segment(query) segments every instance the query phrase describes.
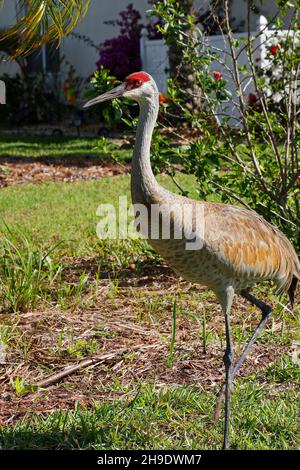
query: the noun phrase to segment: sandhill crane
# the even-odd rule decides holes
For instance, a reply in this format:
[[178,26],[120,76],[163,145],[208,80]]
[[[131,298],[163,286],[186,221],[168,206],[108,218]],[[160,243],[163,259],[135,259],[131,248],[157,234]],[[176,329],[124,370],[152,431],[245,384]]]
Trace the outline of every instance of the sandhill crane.
[[[155,82],[149,74],[144,72],[137,72],[129,75],[121,85],[87,102],[84,106],[86,108],[95,104],[123,96],[139,103],[140,111],[132,162],[131,187],[132,200],[134,205],[146,207],[150,211],[152,206],[163,207],[163,211],[169,216],[171,227],[170,237],[153,236],[150,229],[148,233],[149,242],[154,248],[179,275],[189,281],[205,285],[212,289],[219,301],[225,317],[226,339],[226,347],[224,356],[225,378],[223,389],[225,393],[225,415],[223,449],[228,449],[231,391],[234,378],[244,361],[251,347],[269,319],[272,311],[270,306],[254,297],[248,290],[253,284],[267,280],[275,282],[278,293],[287,292],[293,305],[297,283],[300,278],[300,262],[292,245],[281,231],[270,224],[254,211],[226,204],[193,200],[170,192],[159,185],[152,172],[150,160],[150,148],[152,135],[159,109],[159,93]],[[235,293],[239,294],[261,310],[262,317],[249,342],[245,345],[241,355],[234,364],[230,324],[230,313]],[[202,244],[196,249],[187,249],[188,236],[175,237],[176,229],[182,230],[182,221],[174,207],[182,207],[186,205],[192,205],[193,210],[190,222],[184,219],[183,224],[189,223],[189,228],[183,234],[190,233],[192,228],[200,221],[200,226],[204,228],[202,235]],[[152,215],[149,215],[150,225],[153,224]]]

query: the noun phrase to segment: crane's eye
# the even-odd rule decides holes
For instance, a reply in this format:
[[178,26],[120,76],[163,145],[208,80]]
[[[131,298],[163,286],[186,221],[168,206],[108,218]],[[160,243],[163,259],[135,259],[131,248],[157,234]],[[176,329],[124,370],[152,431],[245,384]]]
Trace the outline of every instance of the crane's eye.
[[125,80],[126,88],[129,91],[139,87],[143,84],[143,81],[139,79],[133,79],[129,80]]

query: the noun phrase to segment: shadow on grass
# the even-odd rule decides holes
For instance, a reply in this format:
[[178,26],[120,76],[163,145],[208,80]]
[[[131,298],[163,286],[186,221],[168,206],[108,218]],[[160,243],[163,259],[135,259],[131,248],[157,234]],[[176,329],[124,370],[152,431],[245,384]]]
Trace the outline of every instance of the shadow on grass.
[[57,430],[41,432],[37,431],[15,431],[12,429],[4,432],[0,438],[0,449],[5,450],[64,450],[91,449],[94,445],[99,449],[108,449],[113,446],[113,442],[109,439],[107,439],[107,433],[108,429],[98,429],[95,431],[91,426],[90,430],[87,426],[84,430],[79,430],[73,429],[64,431],[64,432]]
[[[51,137],[43,136],[39,137],[23,136],[5,136],[0,134],[0,164],[11,163],[29,163],[38,162],[56,164],[70,166],[87,166],[92,163],[96,164],[100,161],[107,160],[108,156],[102,153],[99,147],[99,138],[82,138],[57,136]],[[120,148],[119,152],[121,157],[125,161],[130,159],[130,151],[127,149]]]
[[34,157],[28,156],[28,157],[12,155],[8,154],[6,155],[0,154],[0,164],[18,164],[39,163],[63,166],[68,167],[76,166],[81,167],[88,167],[92,165],[97,165],[105,163],[112,163],[112,160],[106,155],[96,155],[92,153],[85,152],[84,154],[81,152],[72,152],[72,154],[66,154],[62,153],[55,156],[40,156]]
[[190,446],[196,445],[196,442],[206,439],[204,430],[208,427],[216,438],[220,430],[219,425],[216,433],[215,427],[210,427],[212,408],[212,395],[196,387],[187,387],[171,388],[160,392],[148,384],[139,386],[132,390],[132,394],[125,400],[110,400],[97,403],[90,409],[83,409],[76,405],[74,410],[60,411],[45,415],[40,414],[22,419],[14,425],[0,429],[0,448],[5,449],[94,449],[132,449],[179,448],[186,446],[184,430],[190,435]]

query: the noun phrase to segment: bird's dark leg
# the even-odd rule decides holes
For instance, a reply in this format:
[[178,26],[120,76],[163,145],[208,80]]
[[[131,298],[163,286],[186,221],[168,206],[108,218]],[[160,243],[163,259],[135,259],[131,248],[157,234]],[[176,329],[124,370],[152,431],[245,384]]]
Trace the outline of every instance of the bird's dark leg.
[[265,303],[259,300],[247,291],[242,290],[241,294],[244,298],[248,300],[254,305],[258,307],[262,312],[262,317],[252,336],[249,341],[245,346],[243,350],[241,355],[234,366],[233,371],[234,377],[238,371],[245,360],[249,351],[253,345],[257,338],[264,328],[267,322],[271,315],[272,311],[271,307]]
[[[260,322],[256,328],[252,336],[249,341],[245,346],[242,353],[233,367],[232,372],[232,381],[244,362],[251,348],[259,335],[265,326],[272,312],[272,308],[265,303],[259,300],[247,291],[241,291],[241,295],[262,311],[262,317]],[[223,396],[226,389],[226,384],[223,384],[218,394],[217,399],[217,403],[215,408],[214,419],[215,423],[219,418],[221,409],[221,405]]]
[[228,447],[229,428],[230,422],[230,409],[231,395],[233,376],[232,371],[233,373],[232,361],[233,363],[233,346],[231,337],[230,318],[230,313],[233,300],[234,296],[234,290],[230,285],[219,297],[225,317],[226,337],[226,348],[223,360],[224,361],[226,378],[225,381],[225,412],[224,435],[223,444],[222,449],[227,449]]
[[225,416],[224,433],[224,437],[222,449],[227,449],[228,447],[229,426],[230,422],[230,405],[232,385],[233,375],[232,361],[233,359],[233,349],[232,345],[230,323],[229,313],[228,310],[225,314],[226,336],[226,348],[223,360],[224,361],[226,377],[225,386]]

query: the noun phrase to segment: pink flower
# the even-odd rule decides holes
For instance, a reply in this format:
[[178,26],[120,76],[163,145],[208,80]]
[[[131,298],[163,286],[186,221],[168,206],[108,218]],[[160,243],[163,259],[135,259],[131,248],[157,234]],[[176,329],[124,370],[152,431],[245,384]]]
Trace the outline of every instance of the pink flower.
[[214,71],[213,74],[214,79],[218,81],[219,81],[223,80],[223,76],[221,72],[217,71]]

